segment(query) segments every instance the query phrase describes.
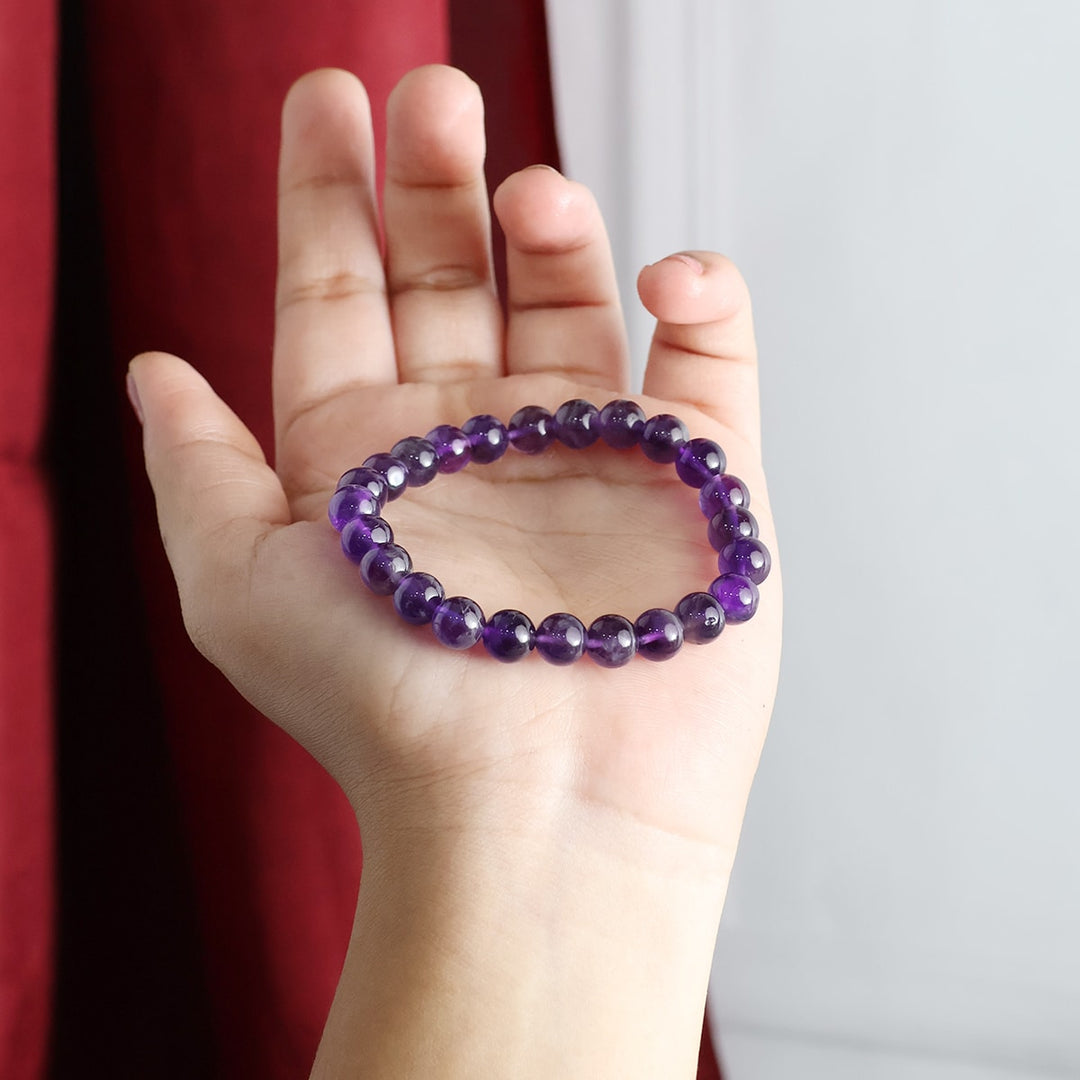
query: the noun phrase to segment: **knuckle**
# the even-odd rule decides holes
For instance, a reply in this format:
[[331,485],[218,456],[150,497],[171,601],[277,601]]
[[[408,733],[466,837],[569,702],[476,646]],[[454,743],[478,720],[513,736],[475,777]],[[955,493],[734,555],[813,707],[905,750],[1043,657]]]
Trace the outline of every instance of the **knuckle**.
[[336,302],[350,300],[359,296],[380,295],[384,292],[383,283],[366,275],[346,270],[309,277],[289,282],[288,278],[278,289],[276,305],[279,312],[295,306],[313,302]]

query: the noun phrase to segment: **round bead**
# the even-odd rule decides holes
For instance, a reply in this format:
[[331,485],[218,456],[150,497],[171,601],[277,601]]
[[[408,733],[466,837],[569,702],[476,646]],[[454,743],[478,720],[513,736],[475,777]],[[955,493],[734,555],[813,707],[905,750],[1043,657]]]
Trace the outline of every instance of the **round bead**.
[[411,487],[423,486],[433,480],[439,470],[435,447],[428,440],[415,436],[411,436],[401,440],[393,446],[390,454],[403,463],[407,470],[407,485]]
[[366,467],[358,467],[349,470],[342,475],[337,484],[338,489],[349,487],[366,487],[379,501],[380,511],[387,501],[387,488],[386,481],[382,474],[373,469]]
[[658,661],[667,659],[676,654],[682,645],[684,637],[684,630],[681,620],[672,612],[666,609],[654,608],[643,612],[634,623],[633,629],[637,644],[637,652],[646,659]]
[[676,459],[679,447],[688,441],[688,430],[683,422],[671,414],[659,414],[646,421],[641,433],[641,448],[646,457],[655,462],[663,464],[673,463]]
[[713,640],[720,635],[726,623],[724,610],[717,598],[707,592],[693,592],[682,598],[674,611],[683,625],[684,641],[695,644],[703,644]]
[[517,411],[512,417],[508,425],[508,434],[510,443],[515,449],[530,455],[541,453],[549,447],[554,437],[554,419],[549,411],[539,406],[527,406]]
[[735,540],[741,538],[758,536],[758,526],[756,520],[750,511],[741,506],[730,506],[711,517],[707,531],[709,542],[718,552]]
[[352,486],[338,489],[331,497],[328,507],[328,517],[334,528],[340,532],[351,521],[364,515],[373,516],[380,514],[383,503],[367,487]]
[[457,650],[464,650],[470,648],[480,640],[483,631],[484,621],[482,610],[476,602],[464,596],[455,596],[444,599],[435,609],[432,620],[432,628],[436,638],[444,645]]
[[750,496],[745,484],[738,477],[728,474],[722,474],[707,481],[701,489],[699,496],[699,504],[704,515],[711,520],[714,515],[731,506],[740,506],[748,509]]
[[709,586],[709,592],[720,604],[724,611],[727,622],[744,622],[751,618],[757,609],[759,594],[757,587],[751,580],[739,574],[725,573],[716,578]]
[[471,448],[469,438],[461,429],[450,425],[440,425],[429,432],[426,438],[434,447],[438,460],[438,471],[445,474],[454,473],[462,469],[471,459]]
[[554,613],[542,620],[536,628],[535,639],[537,652],[549,663],[559,666],[567,665],[576,661],[582,656],[585,649],[586,635],[584,624],[576,617],[567,613]]
[[712,478],[723,473],[726,466],[726,457],[720,446],[712,440],[704,438],[693,438],[678,448],[675,465],[677,474],[683,482],[692,487],[699,489]]
[[535,630],[530,619],[521,612],[513,609],[504,609],[497,612],[488,619],[483,631],[483,644],[487,651],[499,661],[508,663],[519,660],[532,651],[535,645]]
[[760,539],[749,537],[742,537],[727,545],[718,555],[718,568],[721,573],[736,573],[748,578],[756,585],[760,585],[767,577],[771,568],[771,558],[767,549]]
[[572,399],[562,404],[556,411],[554,415],[556,437],[565,445],[573,449],[582,449],[595,443],[599,436],[599,410],[591,403],[583,399]]
[[644,411],[636,402],[618,398],[608,403],[599,412],[599,428],[601,437],[608,446],[617,449],[627,449],[638,445],[646,418]]
[[360,575],[370,590],[378,595],[389,595],[393,593],[402,579],[412,568],[411,556],[398,545],[390,543],[375,546],[364,555],[360,564]]
[[341,546],[347,557],[355,563],[359,564],[368,551],[380,544],[393,544],[393,532],[388,523],[380,517],[371,515],[362,515],[347,522],[341,531]]
[[387,486],[387,500],[393,500],[397,498],[404,492],[408,479],[407,467],[399,460],[391,454],[387,453],[373,454],[363,462],[363,466],[373,469],[380,474]]
[[393,603],[398,614],[406,621],[414,625],[421,625],[431,622],[437,606],[444,599],[444,589],[440,582],[430,574],[419,572],[411,572],[402,577],[393,594]]
[[505,453],[509,445],[507,429],[496,417],[489,414],[481,414],[471,418],[463,424],[461,430],[468,438],[474,462],[481,464],[490,464],[502,457]]
[[601,616],[592,622],[588,630],[586,647],[589,657],[602,667],[612,668],[624,665],[633,657],[636,650],[636,642],[633,627],[628,620],[621,616],[608,614]]

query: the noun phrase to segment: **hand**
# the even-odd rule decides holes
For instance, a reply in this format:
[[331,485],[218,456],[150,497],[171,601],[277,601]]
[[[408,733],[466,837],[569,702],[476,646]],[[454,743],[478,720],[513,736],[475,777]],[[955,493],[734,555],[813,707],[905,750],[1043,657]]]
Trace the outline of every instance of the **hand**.
[[[325,509],[339,473],[404,437],[484,412],[506,419],[522,405],[628,396],[627,349],[604,224],[588,191],[547,168],[526,169],[503,182],[493,203],[507,239],[508,315],[504,321],[492,279],[481,101],[474,83],[450,68],[430,67],[407,75],[389,100],[382,253],[370,118],[363,88],[344,72],[315,72],[292,88],[284,109],[280,182],[280,258],[273,376],[276,471],[245,427],[190,366],[164,354],[146,354],[132,363],[161,528],[192,639],[246,697],[315,755],[343,787],[357,811],[365,841],[365,878],[380,850],[399,851],[404,834],[511,838],[503,851],[557,827],[645,853],[712,888],[717,916],[773,698],[779,653],[780,583],[760,456],[755,349],[747,288],[729,261],[707,252],[673,256],[642,270],[638,291],[658,321],[640,402],[647,414],[672,412],[726,449],[730,470],[745,480],[774,565],[756,617],[706,646],[686,645],[672,661],[603,671],[586,659],[559,669],[535,657],[502,666],[481,648],[456,654],[397,618],[388,599],[371,596],[341,553]],[[608,611],[630,617],[707,585],[717,571],[694,492],[638,452],[596,446],[581,452],[557,447],[534,459],[518,453],[411,490],[385,510],[400,543],[453,594],[470,595],[487,611],[516,606],[535,620],[562,609],[589,621]]]

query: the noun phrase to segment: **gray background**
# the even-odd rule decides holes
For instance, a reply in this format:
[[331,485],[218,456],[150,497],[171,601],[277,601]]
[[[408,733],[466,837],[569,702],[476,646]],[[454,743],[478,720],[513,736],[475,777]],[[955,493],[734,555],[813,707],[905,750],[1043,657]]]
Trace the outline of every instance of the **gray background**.
[[[1080,1076],[1080,740],[1076,661],[1080,364],[1080,2],[793,0],[553,0],[549,3],[560,130],[569,174],[594,186],[609,220],[629,310],[637,268],[681,247],[719,248],[737,259],[754,293],[762,361],[766,457],[785,565],[786,637],[780,696],[751,804],[718,945],[713,988],[718,1033],[730,1080],[964,1080]],[[647,319],[628,312],[639,366],[649,340]]]

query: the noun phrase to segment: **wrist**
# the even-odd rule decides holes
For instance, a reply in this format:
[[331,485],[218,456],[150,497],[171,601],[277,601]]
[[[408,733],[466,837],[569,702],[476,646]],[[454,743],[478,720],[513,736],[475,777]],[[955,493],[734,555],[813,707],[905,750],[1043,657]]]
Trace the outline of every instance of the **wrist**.
[[692,1077],[714,939],[727,881],[727,868],[705,844],[665,834],[593,807],[563,806],[543,822],[504,816],[501,826],[479,829],[413,825],[365,840],[365,869],[349,956],[314,1075],[353,1076],[343,1063],[363,1058],[363,1075],[372,1077],[417,1075],[551,1077]]

